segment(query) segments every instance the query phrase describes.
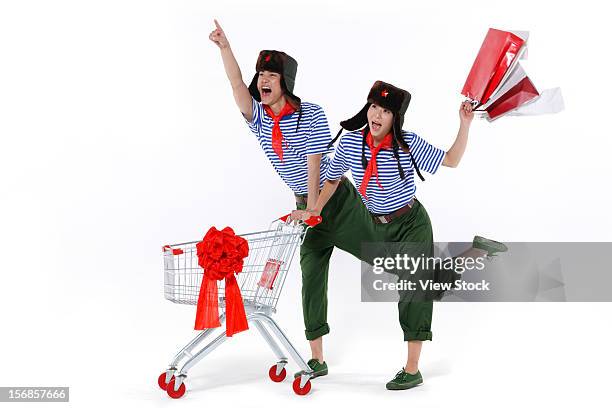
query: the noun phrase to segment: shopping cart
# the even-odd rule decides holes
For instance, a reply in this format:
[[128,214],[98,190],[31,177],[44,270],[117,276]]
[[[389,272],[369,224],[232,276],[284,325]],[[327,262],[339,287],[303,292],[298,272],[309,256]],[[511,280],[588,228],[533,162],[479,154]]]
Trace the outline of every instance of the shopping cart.
[[[304,373],[293,381],[293,391],[299,395],[306,395],[310,391],[313,372],[271,316],[274,312],[296,249],[303,242],[307,229],[321,222],[321,217],[312,217],[303,223],[294,224],[288,220],[289,214],[273,222],[268,230],[239,235],[248,241],[249,255],[244,260],[243,270],[236,277],[242,296],[248,323],[257,329],[277,358],[277,363],[271,366],[268,373],[271,380],[275,382],[282,382],[286,376],[285,366],[289,359],[279,346],[279,342]],[[204,270],[198,265],[196,242],[191,242],[164,246],[164,290],[165,298],[175,303],[191,305],[197,305]],[[187,371],[227,339],[224,328],[225,314],[224,281],[218,281],[219,304],[221,328],[205,329],[177,353],[166,370],[158,377],[158,384],[171,398],[180,398],[186,392],[185,381]],[[210,341],[206,341],[216,329],[224,330]]]

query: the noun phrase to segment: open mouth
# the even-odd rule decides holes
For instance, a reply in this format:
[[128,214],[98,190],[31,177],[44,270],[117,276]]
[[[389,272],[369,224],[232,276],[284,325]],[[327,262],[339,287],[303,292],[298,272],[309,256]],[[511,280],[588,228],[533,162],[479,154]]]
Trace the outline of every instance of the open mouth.
[[379,131],[382,126],[381,124],[375,121],[372,121],[371,124],[371,129],[374,131]]
[[269,96],[271,93],[272,92],[270,87],[266,86],[262,86],[261,91],[262,96]]

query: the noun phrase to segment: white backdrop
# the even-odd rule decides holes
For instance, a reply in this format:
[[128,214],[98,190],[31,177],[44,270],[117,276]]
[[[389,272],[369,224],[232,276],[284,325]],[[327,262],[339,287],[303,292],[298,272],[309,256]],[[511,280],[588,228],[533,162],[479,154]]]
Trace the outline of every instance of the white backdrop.
[[[470,240],[475,233],[504,241],[611,241],[612,235],[608,116],[608,41],[601,33],[609,23],[597,2],[461,2],[317,1],[302,2],[106,1],[22,1],[0,2],[0,242],[4,251],[0,289],[0,386],[70,386],[73,406],[89,406],[120,402],[146,406],[276,403],[291,405],[344,402],[357,406],[399,401],[437,407],[455,402],[460,406],[575,405],[588,397],[604,399],[610,362],[610,304],[445,304],[434,307],[434,341],[425,345],[421,368],[426,384],[407,393],[387,393],[383,385],[404,363],[405,353],[395,305],[359,303],[359,262],[339,251],[334,255],[329,287],[331,335],[325,339],[330,376],[315,380],[313,393],[305,399],[294,396],[289,383],[273,384],[265,374],[275,359],[255,333],[239,334],[189,373],[187,397],[173,402],[157,388],[156,379],[176,350],[192,335],[194,310],[163,301],[160,245],[200,238],[209,226],[232,226],[239,232],[255,231],[293,207],[292,195],[273,171],[236,109],[217,49],[207,38],[216,16],[225,29],[247,82],[252,76],[259,49],[282,49],[299,60],[296,94],[325,108],[334,134],[339,121],[359,111],[374,80],[382,79],[409,90],[413,96],[404,127],[447,150],[457,131],[461,87],[488,27],[532,31],[526,71],[540,89],[562,86],[567,110],[557,115],[473,122],[466,154],[458,169],[443,168],[418,186],[418,196],[428,209],[438,241]],[[279,305],[278,321],[308,358],[301,317],[299,268],[294,265]]]

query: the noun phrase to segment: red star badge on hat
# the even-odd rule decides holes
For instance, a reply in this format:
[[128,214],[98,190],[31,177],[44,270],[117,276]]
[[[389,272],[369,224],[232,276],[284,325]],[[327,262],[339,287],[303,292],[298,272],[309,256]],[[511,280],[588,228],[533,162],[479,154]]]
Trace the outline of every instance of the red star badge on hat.
[[382,96],[386,98],[387,97],[389,92],[385,89],[385,91],[384,89],[381,93]]
[[265,57],[265,61],[268,62],[269,62],[271,57],[272,56],[268,55]]

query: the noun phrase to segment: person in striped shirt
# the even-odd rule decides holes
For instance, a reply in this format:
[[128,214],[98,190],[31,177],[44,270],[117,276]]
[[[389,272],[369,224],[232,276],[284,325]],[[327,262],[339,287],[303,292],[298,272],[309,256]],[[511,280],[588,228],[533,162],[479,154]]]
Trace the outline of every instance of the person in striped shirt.
[[293,92],[297,70],[297,61],[283,52],[272,50],[261,51],[256,62],[256,72],[249,86],[244,83],[240,69],[226,36],[219,23],[215,20],[216,27],[208,37],[219,47],[226,73],[232,87],[234,98],[251,131],[257,138],[265,154],[280,177],[294,193],[298,197],[303,201],[308,197],[311,207],[315,203],[323,183],[322,175],[329,164],[328,154],[331,150],[328,145],[331,138],[326,116],[322,108],[315,104],[301,101]]
[[[434,175],[440,166],[457,167],[465,151],[473,114],[471,105],[465,101],[459,108],[460,124],[457,136],[451,148],[447,152],[432,145],[415,133],[402,130],[404,116],[411,98],[408,92],[382,81],[376,81],[370,91],[366,104],[356,116],[341,123],[342,128],[351,131],[342,137],[326,173],[327,180],[314,208],[308,211],[295,211],[292,218],[301,219],[320,214],[327,205],[329,197],[333,194],[342,175],[350,170],[362,200],[370,213],[373,231],[365,228],[363,236],[358,232],[355,239],[376,242],[422,243],[418,252],[424,249],[424,256],[433,256],[433,234],[430,220],[424,207],[415,197],[415,173],[423,181],[421,170]],[[406,364],[386,386],[389,390],[408,389],[423,382],[418,366],[423,341],[432,339],[431,322],[433,304],[431,300],[411,301],[401,295],[398,304],[400,324],[408,345],[408,358]],[[507,250],[504,244],[476,236],[472,248],[459,256],[473,258],[489,256]],[[455,279],[456,275],[452,273],[439,281]],[[341,135],[341,130],[335,140]]]
[[[209,39],[219,47],[227,76],[231,84],[236,103],[264,152],[278,174],[295,195],[297,208],[301,210],[313,208],[318,198],[330,160],[328,155],[332,150],[331,135],[323,108],[315,104],[301,101],[293,92],[298,63],[284,52],[265,50],[260,52],[256,65],[256,72],[248,88],[243,81],[240,69],[223,30],[215,19],[216,28],[210,34]],[[366,242],[374,239],[367,231],[373,231],[369,214],[354,186],[345,178],[340,178],[334,193],[327,198],[328,206],[322,213],[323,221],[315,227],[308,230],[300,250],[300,264],[302,272],[302,303],[306,337],[310,345],[312,357],[308,362],[314,373],[297,372],[296,376],[306,375],[316,377],[328,374],[327,365],[323,359],[322,339],[330,330],[327,320],[327,283],[330,257],[335,247],[360,257],[361,243],[353,238],[358,231]]]

